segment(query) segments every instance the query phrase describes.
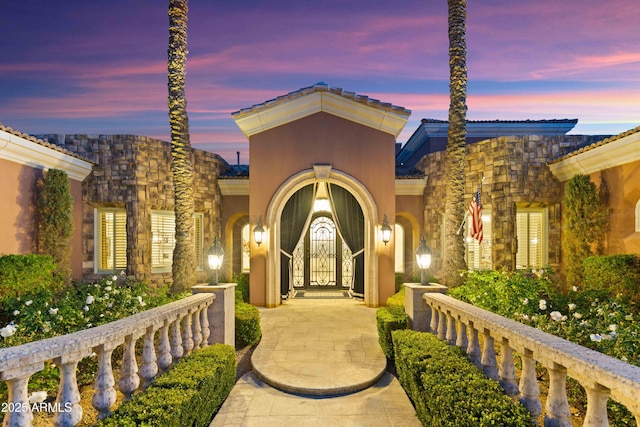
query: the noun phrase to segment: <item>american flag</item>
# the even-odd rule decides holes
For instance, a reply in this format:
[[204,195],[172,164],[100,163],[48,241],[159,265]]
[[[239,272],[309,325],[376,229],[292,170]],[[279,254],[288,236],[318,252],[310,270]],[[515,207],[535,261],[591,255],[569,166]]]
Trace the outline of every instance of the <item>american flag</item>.
[[470,236],[478,241],[478,244],[481,244],[483,239],[483,227],[481,215],[482,211],[481,194],[481,184],[479,184],[478,188],[472,199],[471,203],[469,207],[469,212],[471,219],[471,231]]

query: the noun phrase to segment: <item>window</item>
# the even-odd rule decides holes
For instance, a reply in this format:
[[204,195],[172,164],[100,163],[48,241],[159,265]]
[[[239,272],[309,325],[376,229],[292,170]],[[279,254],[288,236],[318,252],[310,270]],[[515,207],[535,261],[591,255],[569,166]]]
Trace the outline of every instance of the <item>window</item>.
[[475,239],[470,236],[472,224],[470,218],[466,224],[466,261],[469,270],[483,270],[492,268],[492,235],[491,212],[489,209],[484,208],[481,215],[482,223],[483,238],[481,244]]
[[[152,211],[151,216],[151,260],[152,272],[166,272],[171,270],[172,264],[173,252],[175,245],[175,213],[170,211]],[[202,269],[203,263],[203,214],[194,214],[194,242],[195,256],[197,269]]]
[[404,227],[397,223],[394,224],[395,244],[395,272],[399,273],[403,273],[405,270],[405,259],[404,246],[405,244]]
[[543,268],[547,262],[547,213],[546,209],[518,209],[516,216],[516,233],[518,245],[518,250],[516,256],[516,269],[536,269]]
[[126,252],[127,243],[126,224],[126,213],[124,209],[98,209],[96,216],[97,220],[96,245],[96,258],[97,262],[96,269],[97,272],[115,272],[125,270],[127,265]]
[[242,227],[241,232],[241,240],[242,242],[241,246],[242,254],[241,258],[242,268],[242,272],[246,273],[250,271],[250,224],[247,223]]

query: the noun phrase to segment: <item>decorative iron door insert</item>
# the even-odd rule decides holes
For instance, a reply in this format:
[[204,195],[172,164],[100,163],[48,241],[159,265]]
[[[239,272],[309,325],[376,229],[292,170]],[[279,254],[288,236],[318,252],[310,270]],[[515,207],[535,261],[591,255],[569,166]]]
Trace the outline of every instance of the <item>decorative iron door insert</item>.
[[310,286],[318,286],[323,287],[332,286],[336,286],[336,232],[335,225],[331,219],[324,216],[315,219],[310,226],[310,251],[309,255],[310,273],[310,278],[309,282]]

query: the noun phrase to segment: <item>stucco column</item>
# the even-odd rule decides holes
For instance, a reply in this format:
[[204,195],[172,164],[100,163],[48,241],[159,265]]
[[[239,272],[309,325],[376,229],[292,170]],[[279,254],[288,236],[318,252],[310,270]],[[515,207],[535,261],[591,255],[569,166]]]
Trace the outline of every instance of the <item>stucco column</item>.
[[433,283],[426,286],[416,283],[404,283],[405,293],[405,311],[408,317],[409,326],[412,330],[424,332],[430,330],[430,326],[432,314],[432,310],[426,303],[423,298],[423,294],[428,292],[445,293],[448,288],[442,285]]

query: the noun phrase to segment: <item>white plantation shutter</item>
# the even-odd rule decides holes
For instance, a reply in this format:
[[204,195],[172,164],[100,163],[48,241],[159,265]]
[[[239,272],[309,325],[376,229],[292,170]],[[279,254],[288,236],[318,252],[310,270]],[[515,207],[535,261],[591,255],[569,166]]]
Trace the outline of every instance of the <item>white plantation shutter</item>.
[[492,238],[491,215],[491,210],[484,208],[481,216],[482,220],[483,234],[483,239],[480,245],[477,240],[471,237],[472,231],[472,225],[471,221],[467,221],[466,246],[466,258],[468,270],[477,270],[492,269]]
[[[151,218],[151,223],[152,239],[151,250],[152,268],[155,272],[166,271],[170,270],[172,266],[173,251],[175,246],[175,213],[171,211],[152,211]],[[202,269],[204,260],[203,214],[196,213],[194,216],[194,248],[196,264],[197,269]]]
[[96,234],[98,238],[97,251],[97,257],[98,263],[97,268],[98,272],[115,272],[121,270],[125,270],[127,265],[126,258],[127,235],[126,232],[126,213],[124,209],[99,209],[97,214],[98,218],[98,231]]
[[546,210],[540,209],[523,209],[517,211],[516,218],[516,231],[518,242],[518,251],[516,255],[516,269],[535,269],[542,268],[546,265],[547,248],[546,225]]

